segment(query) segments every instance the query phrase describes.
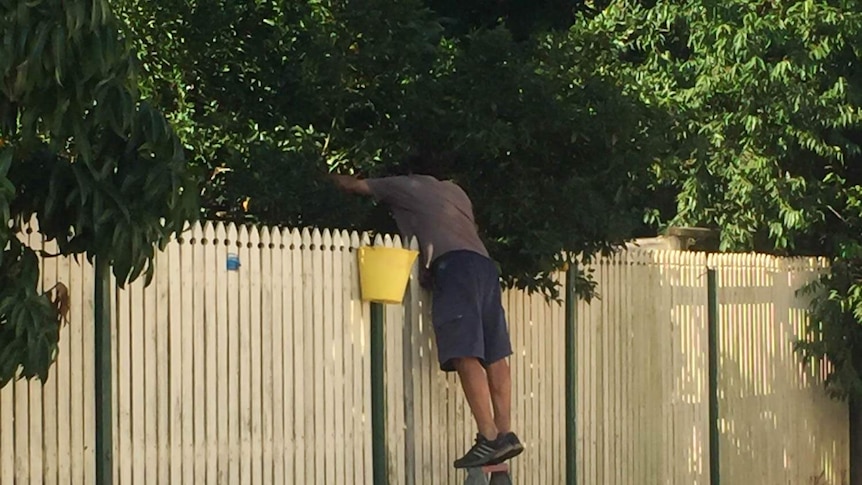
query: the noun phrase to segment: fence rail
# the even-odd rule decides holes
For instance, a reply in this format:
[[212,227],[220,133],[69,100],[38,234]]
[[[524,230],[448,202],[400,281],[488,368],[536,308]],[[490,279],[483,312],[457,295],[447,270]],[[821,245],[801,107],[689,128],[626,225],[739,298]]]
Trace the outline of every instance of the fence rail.
[[[209,223],[192,228],[158,255],[154,282],[113,289],[112,308],[114,483],[224,483],[349,484],[372,483],[370,306],[360,302],[355,249],[371,241],[357,233],[245,227]],[[590,267],[599,284],[600,299],[577,303],[576,342],[577,484],[704,484],[709,482],[709,412],[707,268],[716,269],[718,308],[718,390],[720,473],[725,484],[845,484],[848,467],[847,407],[828,399],[821,389],[823,367],[802,370],[791,343],[804,332],[805,304],[794,291],[825,268],[817,259],[785,259],[756,255],[706,255],[698,253],[629,250],[598,261]],[[46,385],[18,381],[0,391],[0,485],[24,483],[93,483],[95,471],[93,268],[84,261],[52,257],[42,261],[44,288],[62,280],[73,291],[72,322],[62,330],[59,356]],[[385,307],[386,469],[391,484],[458,484],[463,479],[450,464],[473,441],[474,426],[456,378],[438,371],[427,293],[411,284],[403,306]],[[565,308],[514,289],[503,294],[515,352],[512,358],[514,423],[528,450],[512,464],[517,484],[566,484]],[[239,271],[225,269],[229,252],[238,255]],[[22,236],[33,248],[43,245],[33,233]],[[380,238],[375,243],[400,246],[399,238]]]

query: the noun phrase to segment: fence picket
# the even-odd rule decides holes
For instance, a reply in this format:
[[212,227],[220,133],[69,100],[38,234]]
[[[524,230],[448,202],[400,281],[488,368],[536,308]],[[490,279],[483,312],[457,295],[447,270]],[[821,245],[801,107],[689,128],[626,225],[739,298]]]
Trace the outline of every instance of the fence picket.
[[283,269],[284,248],[281,231],[277,228],[272,228],[270,235],[270,259],[269,263],[270,277],[270,308],[264,307],[264,311],[269,314],[265,316],[269,320],[271,327],[271,340],[264,340],[264,344],[268,345],[272,358],[270,374],[272,389],[272,401],[271,405],[272,421],[272,483],[286,483],[285,474],[285,463],[287,456],[285,434],[285,415],[283,411],[287,409],[285,397],[285,377],[286,371],[284,363],[287,350],[284,340],[284,333],[286,322],[284,318],[285,312],[283,305],[284,278]]
[[223,259],[218,259],[215,228],[210,221],[204,225],[198,244],[201,258],[194,271],[203,288],[201,307],[203,314],[198,318],[203,324],[201,331],[203,338],[202,358],[203,366],[203,385],[199,388],[203,398],[204,424],[205,479],[203,483],[218,483],[218,412],[217,387],[219,355],[217,335],[219,322],[217,304],[218,268]]
[[207,353],[205,335],[207,331],[207,316],[205,296],[207,282],[206,263],[204,252],[205,248],[202,242],[204,238],[203,228],[199,223],[195,223],[185,237],[185,242],[188,247],[184,255],[189,257],[188,271],[183,276],[190,281],[191,291],[186,293],[192,299],[183,307],[190,307],[191,320],[185,320],[183,325],[188,327],[191,353],[191,383],[189,387],[193,395],[192,404],[192,447],[194,483],[206,483],[207,471],[207,447],[206,424],[207,413],[205,369]]
[[[43,429],[42,443],[43,459],[43,469],[42,484],[53,484],[58,483],[58,473],[57,468],[58,460],[58,404],[62,405],[69,401],[58,402],[58,392],[63,383],[58,381],[58,367],[55,363],[49,371],[48,379],[43,388],[43,422],[39,424]],[[71,267],[71,271],[75,270],[74,266],[70,265],[68,258],[43,258],[41,262],[41,279],[40,290],[44,292],[54,286],[58,281],[58,266],[62,265],[65,269]],[[55,241],[47,241],[41,244],[42,248],[50,254],[58,254],[58,249]],[[61,357],[58,354],[58,365]],[[63,284],[69,284],[65,280]]]
[[[228,478],[227,483],[239,483],[242,472],[241,463],[243,459],[241,435],[240,429],[243,425],[241,418],[241,400],[249,395],[241,388],[243,379],[241,375],[242,365],[241,361],[244,356],[241,352],[240,335],[240,328],[247,325],[240,304],[242,289],[240,283],[240,275],[243,271],[243,260],[240,258],[237,270],[226,271],[227,275],[223,292],[227,303],[227,319],[225,323],[227,327],[227,387],[225,397],[227,404],[227,456],[226,471]],[[241,245],[239,232],[236,226],[231,224],[228,228],[224,245],[227,249],[226,258],[232,256],[240,256],[239,250]]]
[[248,250],[248,269],[242,273],[248,275],[248,300],[249,330],[248,334],[249,342],[249,358],[248,356],[250,382],[249,417],[250,463],[249,461],[251,483],[263,483],[263,469],[265,465],[263,458],[263,402],[265,398],[261,363],[263,359],[262,352],[262,322],[261,317],[262,285],[260,233],[256,226],[252,226],[249,231],[247,244],[244,245]]
[[[323,428],[323,433],[317,436],[325,443],[335,443],[335,374],[334,335],[336,331],[333,313],[334,302],[333,245],[331,232],[327,229],[320,234],[317,244],[321,257],[319,271],[315,271],[315,276],[321,283],[320,295],[322,302],[320,306],[320,310],[322,325],[314,331],[322,337],[320,349],[320,360],[315,364],[322,368],[321,384],[322,388],[322,402],[318,409],[322,410],[323,417],[320,421]],[[325,483],[330,484],[336,484],[338,480],[335,457],[336,447],[324,445]]]
[[346,398],[345,361],[346,363],[344,337],[348,330],[344,313],[344,290],[346,286],[344,267],[345,237],[341,231],[334,231],[331,235],[332,267],[332,285],[331,289],[332,303],[331,327],[332,331],[330,344],[331,352],[332,380],[330,386],[333,392],[331,399],[332,411],[334,420],[332,434],[333,438],[331,442],[344,444],[334,447],[334,467],[336,485],[345,485],[352,482],[346,475],[346,464],[345,451],[350,445],[345,432],[345,423],[346,415],[345,410]]
[[146,440],[147,426],[145,412],[147,405],[145,381],[146,326],[144,318],[144,290],[141,285],[130,285],[128,289],[128,320],[130,379],[128,385],[129,395],[129,416],[125,417],[129,420],[131,455],[127,463],[130,467],[130,483],[143,483],[147,481],[147,451]]
[[272,343],[275,323],[273,317],[273,270],[272,266],[273,252],[270,229],[263,226],[260,230],[259,251],[261,255],[259,263],[260,269],[260,300],[259,307],[260,329],[260,358],[259,366],[261,370],[261,434],[260,441],[262,448],[262,483],[273,483],[274,459],[275,448],[273,423],[274,419],[273,401],[276,392],[273,375],[274,365],[274,359]]

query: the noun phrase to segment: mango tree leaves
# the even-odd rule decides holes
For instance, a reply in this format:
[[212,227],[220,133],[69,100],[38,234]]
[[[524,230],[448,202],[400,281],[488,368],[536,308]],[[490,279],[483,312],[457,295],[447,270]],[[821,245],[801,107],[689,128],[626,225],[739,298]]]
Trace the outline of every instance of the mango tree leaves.
[[16,240],[14,234],[35,215],[42,237],[57,242],[62,255],[84,254],[88,259],[99,258],[111,264],[120,285],[144,275],[151,276],[155,245],[165,243],[172,232],[180,231],[187,220],[197,215],[196,188],[187,168],[183,147],[164,116],[139,99],[132,57],[105,0],[4,1],[0,7],[0,141],[0,214],[5,222],[0,231],[0,247],[7,247],[0,262],[0,331],[0,386],[16,377],[44,377],[55,355],[59,326],[65,307],[59,286],[50,294],[37,292],[39,270],[35,254]]

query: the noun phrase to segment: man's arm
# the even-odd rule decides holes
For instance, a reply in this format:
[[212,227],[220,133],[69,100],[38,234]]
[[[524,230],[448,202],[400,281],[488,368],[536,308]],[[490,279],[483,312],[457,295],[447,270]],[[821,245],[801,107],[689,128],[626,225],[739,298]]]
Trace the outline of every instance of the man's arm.
[[361,195],[373,195],[372,191],[367,181],[349,175],[331,174],[330,177],[337,187],[343,191]]

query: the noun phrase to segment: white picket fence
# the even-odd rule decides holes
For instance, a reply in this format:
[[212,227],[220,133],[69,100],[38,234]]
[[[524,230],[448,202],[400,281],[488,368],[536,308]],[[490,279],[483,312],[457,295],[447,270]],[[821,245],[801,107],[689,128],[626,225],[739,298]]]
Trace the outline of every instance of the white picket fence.
[[[69,288],[72,301],[69,324],[61,328],[58,361],[51,367],[48,380],[44,386],[37,382],[17,381],[0,390],[0,485],[59,483],[93,484],[95,479],[95,374],[93,364],[94,347],[93,332],[93,300],[94,274],[88,263],[79,264],[69,258],[46,258],[41,261],[42,289],[52,288],[57,281],[64,282]],[[34,248],[44,248],[48,253],[56,254],[56,243],[42,243],[39,233],[22,234],[22,239]]]
[[[155,280],[148,288],[139,282],[116,292],[113,299],[114,483],[372,484],[368,304],[360,303],[355,248],[368,242],[355,233],[261,229],[208,224],[192,229],[158,256]],[[803,330],[805,304],[793,292],[823,268],[822,261],[747,255],[726,255],[634,250],[607,257],[592,265],[602,298],[577,305],[577,467],[579,484],[706,484],[709,478],[706,268],[718,270],[720,322],[720,467],[723,484],[844,484],[848,467],[847,407],[824,396],[818,375],[801,369],[791,343]],[[0,391],[0,485],[23,483],[94,483],[93,269],[85,262],[50,257],[43,262],[45,288],[63,280],[73,291],[73,322],[62,330],[60,355],[47,384],[18,382]],[[450,465],[469,445],[476,431],[457,379],[438,370],[427,295],[413,285],[402,306],[386,306],[385,354],[387,463],[391,484],[459,484],[464,479]],[[503,292],[515,352],[512,358],[514,425],[528,450],[512,464],[518,484],[563,484],[565,480],[564,307],[518,291]],[[226,271],[228,252],[239,255],[240,271]],[[377,243],[399,245],[388,238]]]

